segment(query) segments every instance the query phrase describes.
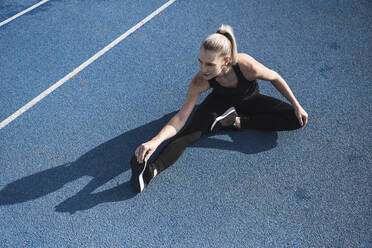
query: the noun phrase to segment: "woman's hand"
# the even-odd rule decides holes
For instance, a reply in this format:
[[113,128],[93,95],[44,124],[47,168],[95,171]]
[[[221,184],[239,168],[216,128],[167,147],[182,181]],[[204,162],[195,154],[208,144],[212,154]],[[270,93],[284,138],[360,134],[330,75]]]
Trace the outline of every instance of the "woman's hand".
[[145,161],[147,161],[155,151],[157,148],[159,144],[156,142],[152,140],[145,143],[144,143],[137,148],[135,152],[135,156],[137,157],[137,162],[142,163]]
[[135,152],[135,155],[137,159],[137,162],[142,163],[148,160],[162,142],[172,137],[178,133],[182,128],[185,124],[191,113],[199,97],[203,92],[207,91],[210,87],[208,81],[204,80],[201,75],[201,72],[198,72],[189,85],[187,96],[183,106],[177,113],[162,129],[154,138],[138,147]]
[[308,115],[306,111],[300,106],[296,108],[295,109],[295,114],[297,117],[301,126],[302,126],[302,130],[305,127],[308,121]]

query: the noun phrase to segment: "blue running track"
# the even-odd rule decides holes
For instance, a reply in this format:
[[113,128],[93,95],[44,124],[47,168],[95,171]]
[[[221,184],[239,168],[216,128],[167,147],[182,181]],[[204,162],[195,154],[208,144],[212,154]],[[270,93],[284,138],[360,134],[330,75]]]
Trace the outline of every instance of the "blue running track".
[[[68,81],[0,130],[0,247],[176,247],[325,247],[372,248],[372,2],[368,0],[293,1],[287,0],[234,0],[228,1],[212,0],[196,1],[176,0],[175,2]],[[306,129],[287,132],[262,132],[256,131],[228,132],[205,137],[186,150],[176,163],[153,180],[143,193],[135,196],[128,182],[131,175],[129,161],[137,146],[153,137],[183,104],[189,83],[198,68],[197,58],[201,41],[222,24],[229,24],[234,28],[239,52],[245,52],[282,75],[310,117]],[[145,1],[128,1],[52,0],[0,27],[0,123],[164,4],[167,0]],[[0,23],[39,1],[0,0]],[[269,82],[259,81],[262,93],[284,99]]]

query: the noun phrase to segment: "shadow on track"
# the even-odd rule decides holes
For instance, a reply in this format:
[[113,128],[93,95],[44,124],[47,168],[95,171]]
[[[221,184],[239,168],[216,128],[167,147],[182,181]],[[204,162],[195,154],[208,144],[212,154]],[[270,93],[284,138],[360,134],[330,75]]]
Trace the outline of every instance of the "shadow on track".
[[[5,186],[0,192],[0,205],[10,205],[25,202],[36,199],[56,191],[61,188],[66,184],[85,176],[93,177],[93,179],[81,190],[75,195],[59,204],[55,209],[58,212],[68,212],[72,214],[80,210],[87,210],[101,203],[122,201],[134,197],[129,181],[107,190],[96,193],[92,193],[97,189],[122,173],[130,169],[129,161],[137,146],[155,135],[170,119],[177,112],[173,112],[164,116],[159,119],[142,126],[129,131],[98,146],[80,157],[76,161],[55,167],[17,180]],[[229,132],[223,133],[231,136],[232,142],[216,139],[211,136],[205,136],[191,147],[199,147],[239,151],[246,154],[254,154],[271,149],[276,146],[277,136],[276,132],[243,131],[241,132]],[[151,156],[154,158],[163,145]]]

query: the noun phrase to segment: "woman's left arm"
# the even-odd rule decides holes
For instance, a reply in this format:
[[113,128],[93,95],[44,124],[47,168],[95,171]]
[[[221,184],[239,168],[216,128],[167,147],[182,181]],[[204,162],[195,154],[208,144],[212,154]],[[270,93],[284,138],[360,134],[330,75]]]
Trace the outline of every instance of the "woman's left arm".
[[[295,113],[299,121],[300,125],[304,128],[308,121],[308,115],[306,111],[301,106],[288,85],[284,79],[276,72],[266,67],[248,55],[242,56],[245,66],[248,79],[260,79],[270,81],[274,86],[293,106],[295,110]],[[244,75],[244,71],[243,72]]]

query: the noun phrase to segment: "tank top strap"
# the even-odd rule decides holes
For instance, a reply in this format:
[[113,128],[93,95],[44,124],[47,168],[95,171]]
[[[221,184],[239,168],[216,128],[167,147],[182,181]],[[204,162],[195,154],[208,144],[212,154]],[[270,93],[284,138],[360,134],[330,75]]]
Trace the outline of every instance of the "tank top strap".
[[[246,83],[252,83],[252,82],[246,79],[241,71],[238,63],[232,66],[232,67],[237,77],[238,81],[237,87],[234,89],[240,89],[246,85]],[[225,89],[226,91],[226,88],[222,86],[217,82],[215,77],[209,80],[208,81],[211,88]],[[233,90],[233,88],[229,89],[232,90]]]
[[243,81],[247,81],[247,79],[246,79],[241,71],[238,63],[237,62],[234,66],[233,64],[233,68],[238,78],[238,84]]
[[209,80],[208,81],[211,88],[215,88],[219,85],[216,85],[219,83],[217,83],[215,78],[213,78]]

